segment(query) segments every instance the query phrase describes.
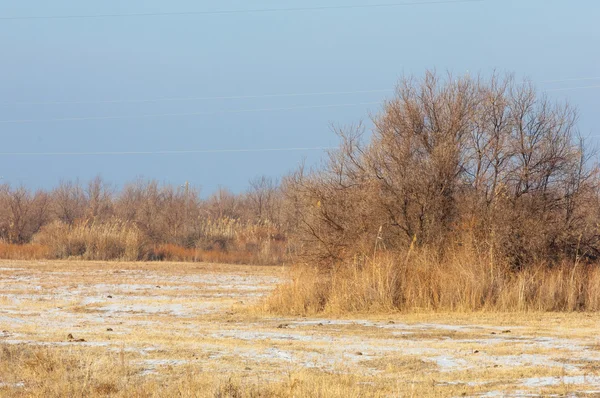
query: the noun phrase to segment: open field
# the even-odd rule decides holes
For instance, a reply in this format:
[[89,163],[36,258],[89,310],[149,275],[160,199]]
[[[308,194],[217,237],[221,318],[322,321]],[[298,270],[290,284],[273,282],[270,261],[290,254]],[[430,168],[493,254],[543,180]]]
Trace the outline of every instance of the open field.
[[357,315],[353,318],[281,318],[263,312],[259,301],[288,275],[283,267],[169,263],[66,262],[41,261],[1,261],[0,266],[0,396],[206,396],[213,397],[274,396],[538,396],[600,396],[600,316],[594,313],[552,314],[529,313],[513,314],[482,313]]

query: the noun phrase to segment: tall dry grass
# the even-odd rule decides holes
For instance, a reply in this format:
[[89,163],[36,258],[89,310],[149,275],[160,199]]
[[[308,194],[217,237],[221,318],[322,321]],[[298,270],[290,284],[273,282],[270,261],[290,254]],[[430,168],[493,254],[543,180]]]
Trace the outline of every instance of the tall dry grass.
[[38,244],[16,244],[0,242],[0,259],[21,260],[33,260],[48,259],[50,256],[50,250],[48,247]]
[[58,221],[45,226],[34,237],[34,243],[20,245],[0,243],[0,258],[11,259],[58,259],[113,260],[135,261],[140,260],[229,263],[242,264],[259,264],[264,265],[281,264],[287,256],[287,242],[276,226],[268,222],[252,223],[224,217],[220,219],[199,220],[197,230],[189,232],[191,245],[187,247],[176,243],[155,243],[133,223],[114,218],[104,221],[89,221],[79,222],[72,225]]
[[279,264],[283,262],[286,256],[287,242],[277,226],[267,221],[250,222],[224,217],[217,219],[207,219],[199,224],[199,237],[195,243],[195,256],[203,261],[217,260],[217,262],[225,262],[256,264]]
[[280,233],[278,227],[268,222],[247,222],[227,217],[216,219],[198,220],[196,230],[189,234],[194,237],[190,239],[191,245],[187,247],[174,243],[162,243],[154,246],[149,256],[152,260],[224,263],[243,264],[256,264],[267,265],[280,264],[286,259],[287,243],[285,237]]
[[71,225],[60,222],[55,222],[44,227],[34,238],[34,243],[47,247],[51,258],[74,258],[88,260],[115,260],[134,261],[142,259],[147,256],[148,252],[143,236],[135,225],[118,220],[114,219],[104,222],[84,222]]
[[440,258],[429,250],[423,249],[403,255],[383,254],[370,259],[353,261],[324,271],[310,266],[298,266],[292,270],[292,281],[277,288],[264,304],[267,311],[283,314],[303,315],[321,313],[337,314],[359,312],[432,311],[600,311],[600,267],[590,264],[564,263],[551,267],[541,264],[518,270],[505,266],[495,265],[486,258],[476,255],[474,251],[460,250],[445,258]]

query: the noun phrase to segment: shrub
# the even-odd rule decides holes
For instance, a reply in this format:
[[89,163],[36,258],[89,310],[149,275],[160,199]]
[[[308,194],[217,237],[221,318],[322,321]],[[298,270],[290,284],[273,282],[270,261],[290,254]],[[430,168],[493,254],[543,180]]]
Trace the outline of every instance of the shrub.
[[541,262],[557,264],[563,260],[583,254],[588,258],[596,258],[599,252],[598,217],[598,175],[596,165],[590,163],[590,154],[576,130],[576,111],[566,104],[553,104],[547,98],[537,95],[532,85],[515,82],[513,77],[484,79],[448,77],[444,80],[429,72],[423,80],[408,78],[399,83],[396,97],[386,102],[382,113],[375,117],[372,136],[366,141],[362,127],[337,130],[341,138],[340,149],[332,151],[323,167],[308,171],[300,169],[284,181],[284,191],[289,201],[295,204],[294,216],[298,218],[295,238],[302,243],[300,253],[306,261],[328,266],[341,262],[347,263],[353,256],[373,254],[373,247],[403,253],[413,242],[418,246],[443,252],[456,245],[469,244],[472,249],[510,263],[515,269]]

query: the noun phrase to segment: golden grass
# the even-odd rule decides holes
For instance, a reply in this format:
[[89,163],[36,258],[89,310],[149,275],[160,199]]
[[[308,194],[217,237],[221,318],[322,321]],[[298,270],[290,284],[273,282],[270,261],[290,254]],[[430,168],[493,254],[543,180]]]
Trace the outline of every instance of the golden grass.
[[[251,375],[221,374],[203,370],[201,366],[191,365],[178,369],[168,368],[158,377],[145,376],[140,368],[127,360],[123,352],[103,353],[81,348],[31,347],[20,345],[0,345],[0,379],[4,381],[0,388],[0,395],[8,398],[25,396],[35,398],[40,397],[186,397],[239,398],[282,398],[286,397],[311,398],[359,398],[366,397],[379,398],[394,396],[421,397],[471,396],[481,394],[491,387],[441,381],[436,373],[428,374],[427,367],[417,361],[401,365],[404,372],[388,367],[386,371],[397,377],[380,376],[373,378],[341,372],[326,372],[307,369],[282,372],[281,378],[277,380],[262,379]],[[517,374],[521,376],[545,374],[554,375],[549,369],[540,368]],[[496,373],[497,380],[509,381],[517,375],[513,372],[500,371]],[[407,379],[396,379],[403,374]],[[490,376],[489,372],[478,377]]]
[[286,257],[287,243],[276,226],[269,223],[244,223],[234,219],[223,218],[216,220],[206,220],[199,222],[196,240],[187,247],[173,243],[155,243],[134,224],[115,219],[101,222],[83,221],[70,225],[60,222],[55,222],[45,226],[34,238],[34,242],[25,244],[12,244],[0,242],[0,259],[22,260],[63,259],[110,261],[137,261],[144,260],[157,261],[202,262],[233,264],[252,264],[269,265],[282,264]]
[[52,250],[46,246],[38,244],[25,244],[23,245],[6,243],[0,242],[0,259],[7,259],[14,260],[18,259],[23,260],[30,260],[49,259]]
[[133,224],[114,219],[109,221],[100,223],[90,222],[79,223],[72,226],[58,222],[46,226],[35,237],[35,242],[49,248],[51,258],[68,258],[73,257],[88,260],[112,260],[116,259],[134,261],[144,257],[144,239],[138,228]]
[[364,384],[356,384],[357,378],[350,375],[331,375],[324,373],[305,371],[291,373],[282,381],[272,382],[240,378],[235,376],[221,375],[203,371],[200,367],[189,366],[177,372],[171,372],[160,379],[145,377],[140,373],[141,369],[127,362],[120,353],[103,354],[83,349],[67,349],[1,345],[0,353],[0,379],[4,384],[0,386],[0,395],[4,397],[148,397],[203,397],[226,398],[265,397],[384,397],[385,389]]
[[291,282],[280,285],[264,305],[266,310],[280,314],[304,315],[321,313],[338,314],[362,312],[391,313],[399,311],[490,311],[495,312],[518,311],[600,311],[600,268],[595,265],[568,264],[552,267],[541,265],[518,270],[492,265],[485,259],[479,258],[471,253],[462,252],[442,260],[437,259],[425,251],[413,253],[401,258],[389,255],[383,255],[364,261],[341,265],[325,271],[309,266],[298,266],[292,271]]
[[[0,353],[0,379],[5,382],[0,388],[0,396],[9,397],[177,397],[251,398],[264,397],[331,397],[350,398],[390,396],[394,389],[393,384],[389,382],[379,385],[361,382],[361,377],[345,374],[332,374],[308,370],[288,373],[282,381],[272,381],[223,375],[203,371],[200,367],[190,366],[177,372],[171,372],[159,379],[140,376],[140,369],[124,360],[120,353],[100,354],[82,349],[67,349],[1,345]],[[411,389],[420,396],[444,396],[427,385],[415,385]]]
[[224,217],[214,220],[205,220],[199,224],[199,230],[201,237],[195,244],[194,255],[199,261],[243,264],[255,264],[270,265],[283,263],[286,259],[287,241],[277,225],[269,222],[245,222]]

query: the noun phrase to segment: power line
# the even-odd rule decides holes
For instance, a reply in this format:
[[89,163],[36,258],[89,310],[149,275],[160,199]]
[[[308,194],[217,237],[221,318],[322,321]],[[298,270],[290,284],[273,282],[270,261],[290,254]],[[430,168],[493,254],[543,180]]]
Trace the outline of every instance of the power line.
[[162,155],[185,154],[197,154],[220,153],[234,153],[257,152],[281,152],[304,151],[311,151],[336,149],[338,147],[293,147],[289,148],[266,148],[252,149],[248,148],[234,149],[217,149],[195,150],[174,150],[152,151],[115,151],[93,152],[0,152],[0,156],[110,156],[133,155]]
[[571,78],[556,80],[552,80],[540,81],[540,83],[557,83],[574,81],[578,81],[595,80],[600,80],[600,77],[582,77],[578,78]]
[[[0,152],[0,156],[112,156],[135,155],[160,155],[183,154],[222,153],[265,152],[300,151],[327,150],[335,149],[338,147],[293,147],[291,148],[271,148],[251,149],[247,148],[233,149],[182,150],[144,151],[115,151],[93,152]],[[63,118],[44,120],[10,120],[0,121],[0,123],[16,123],[39,122],[86,120],[98,120],[153,117],[203,115],[227,113],[259,112],[268,111],[277,111],[303,109],[327,108],[366,105],[383,104],[380,102],[366,102],[364,103],[342,104],[307,106],[280,108],[268,108],[258,109],[236,110],[213,112],[175,113],[165,114],[152,114],[124,117],[113,116],[99,117],[73,118]],[[600,88],[600,85],[584,86],[543,90],[546,91],[558,91],[596,88]],[[592,80],[598,78],[577,78],[575,79],[557,80],[553,82],[559,82],[571,80]],[[587,137],[598,137],[598,135],[591,135]]]
[[487,0],[439,0],[437,1],[406,2],[396,3],[366,4],[356,5],[321,6],[307,7],[279,8],[244,9],[232,10],[196,11],[168,12],[161,12],[110,14],[67,15],[47,16],[18,16],[0,17],[0,20],[36,20],[59,19],[87,19],[106,18],[153,17],[163,16],[210,15],[219,15],[240,14],[263,13],[288,12],[309,11],[317,11],[351,9],[384,8],[390,8],[408,6],[431,5],[483,2]]
[[5,103],[0,103],[0,106],[21,105],[44,105],[77,104],[99,104],[122,103],[140,103],[163,102],[194,101],[217,100],[240,99],[251,99],[274,98],[292,97],[321,96],[346,95],[391,92],[395,90],[391,89],[372,89],[370,90],[340,91],[295,93],[273,94],[243,95],[222,96],[186,97],[159,98],[149,99],[124,99],[102,100],[94,100],[88,101],[84,100],[70,101],[25,102]]
[[[31,105],[64,105],[87,104],[112,104],[135,103],[175,102],[202,101],[216,100],[247,99],[287,98],[298,97],[321,96],[350,95],[357,94],[386,93],[393,92],[395,89],[366,89],[364,90],[336,91],[306,92],[294,93],[272,94],[239,95],[219,96],[172,97],[139,99],[120,99],[98,100],[51,101],[28,101],[9,103],[0,103],[0,106]],[[583,77],[579,78],[574,78],[540,81],[539,84],[545,84],[580,81],[600,80],[600,77]],[[544,91],[557,91],[578,89],[585,88],[594,88],[597,86],[588,86],[584,87],[576,87],[556,89],[549,89]]]
[[547,92],[561,91],[565,91],[583,89],[587,89],[600,88],[600,85],[590,85],[588,86],[573,87],[561,88],[549,89],[543,90]]
[[[121,116],[104,116],[72,117],[45,119],[24,119],[0,120],[0,123],[8,124],[31,123],[63,122],[76,121],[103,120],[140,119],[158,117],[199,116],[244,113],[284,111],[297,110],[320,109],[346,107],[370,105],[381,105],[382,101],[376,101],[372,102],[346,103],[339,104],[296,106],[286,107],[228,110],[175,113],[158,113],[137,115]],[[365,90],[330,92],[277,94],[237,96],[205,97],[194,97],[198,99],[251,98],[301,97],[300,96],[345,94],[387,92],[394,91],[390,89],[375,89],[373,90]],[[593,89],[600,88],[600,85],[583,86],[547,89],[541,90],[544,92],[553,92],[586,89]],[[112,103],[129,102],[139,102],[162,101],[158,100],[126,100],[94,101],[87,102],[83,101],[71,102],[64,102],[66,104],[85,103],[101,103],[108,102]],[[600,79],[596,77],[588,77],[584,78],[577,78],[548,81],[545,82],[562,82],[571,81],[594,80]],[[193,98],[171,98],[161,100],[163,101],[191,100]],[[58,104],[62,102],[48,102]]]
[[189,116],[213,115],[243,113],[265,112],[298,110],[347,107],[382,104],[380,101],[376,102],[348,103],[341,104],[319,105],[297,106],[291,107],[269,108],[249,109],[231,110],[211,111],[199,112],[177,113],[148,114],[125,116],[102,116],[56,118],[43,120],[33,119],[0,120],[0,123],[12,124],[25,123],[41,123],[54,122],[77,121],[100,120],[138,119],[144,118],[163,117]]
[[[0,120],[0,123],[9,124],[34,123],[64,122],[77,121],[104,120],[139,119],[158,117],[197,116],[250,113],[261,112],[268,112],[315,109],[335,108],[372,105],[383,105],[382,101],[376,101],[372,102],[346,103],[339,104],[296,106],[290,107],[267,108],[247,109],[210,111],[177,113],[158,113],[137,115],[121,116],[101,116],[79,117],[72,117],[45,119],[24,119]],[[600,88],[600,85],[591,85],[587,86],[569,87],[564,88],[546,89],[541,91],[548,92],[567,91],[572,90]]]

